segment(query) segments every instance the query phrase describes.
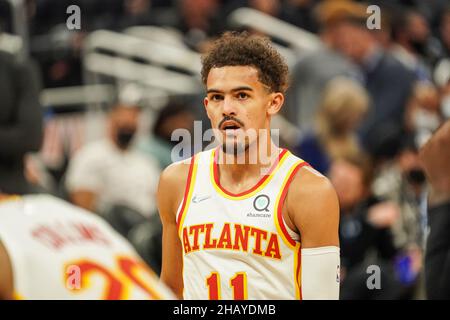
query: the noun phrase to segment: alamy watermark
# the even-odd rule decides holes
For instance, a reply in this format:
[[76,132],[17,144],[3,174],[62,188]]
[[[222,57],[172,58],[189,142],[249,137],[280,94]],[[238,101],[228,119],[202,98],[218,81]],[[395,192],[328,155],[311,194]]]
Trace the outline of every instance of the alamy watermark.
[[201,151],[206,151],[218,147],[223,151],[223,156],[217,159],[217,163],[224,164],[257,164],[268,165],[274,162],[272,150],[268,149],[274,144],[279,146],[279,129],[247,129],[221,130],[214,128],[203,131],[202,121],[194,121],[194,126],[192,131],[185,129],[177,129],[172,132],[171,141],[176,143],[171,152],[171,160],[175,162],[183,160]]
[[67,267],[66,272],[66,287],[70,290],[80,290],[81,288],[81,270],[79,266],[75,265],[71,265]]
[[366,273],[370,275],[367,279],[366,281],[366,285],[369,290],[380,290],[381,288],[381,270],[379,266],[377,265],[369,265],[366,270]]
[[79,6],[75,5],[71,5],[67,7],[66,12],[69,15],[66,20],[66,25],[69,30],[81,30],[81,10]]
[[366,25],[369,30],[380,30],[381,28],[381,10],[379,6],[375,5],[369,5],[367,8],[366,13],[370,15],[367,19],[366,21]]

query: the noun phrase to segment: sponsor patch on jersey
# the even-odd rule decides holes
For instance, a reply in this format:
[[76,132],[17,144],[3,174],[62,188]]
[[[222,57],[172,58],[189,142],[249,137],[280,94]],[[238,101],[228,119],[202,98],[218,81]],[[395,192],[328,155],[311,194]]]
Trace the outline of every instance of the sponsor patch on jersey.
[[270,199],[267,195],[263,194],[261,194],[256,197],[253,202],[253,206],[256,211],[263,212],[261,211],[269,212],[269,210],[268,208],[270,204]]
[[254,213],[250,212],[245,216],[252,218],[270,218],[271,216],[271,214],[269,213]]

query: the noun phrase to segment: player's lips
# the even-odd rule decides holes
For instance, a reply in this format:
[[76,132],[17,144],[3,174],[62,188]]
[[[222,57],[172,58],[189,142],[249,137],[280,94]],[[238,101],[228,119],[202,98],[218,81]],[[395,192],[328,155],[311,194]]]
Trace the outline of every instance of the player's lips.
[[225,121],[221,124],[220,129],[225,131],[232,130],[237,130],[242,128],[242,126],[236,121],[232,120],[228,120],[226,121]]

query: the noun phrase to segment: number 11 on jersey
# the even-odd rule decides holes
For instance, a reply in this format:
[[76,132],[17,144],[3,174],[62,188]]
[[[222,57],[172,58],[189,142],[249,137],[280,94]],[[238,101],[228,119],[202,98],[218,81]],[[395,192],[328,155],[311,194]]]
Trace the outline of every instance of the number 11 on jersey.
[[[232,290],[232,295],[234,300],[247,300],[247,276],[245,272],[237,272],[230,280],[230,286]],[[216,272],[212,272],[210,276],[206,280],[206,284],[208,288],[208,294],[209,300],[220,300],[221,296],[220,275]]]

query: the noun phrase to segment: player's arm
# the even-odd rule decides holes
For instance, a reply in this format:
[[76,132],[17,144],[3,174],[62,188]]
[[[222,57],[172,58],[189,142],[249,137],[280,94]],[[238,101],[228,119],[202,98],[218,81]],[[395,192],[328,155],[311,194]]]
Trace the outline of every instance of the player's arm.
[[450,224],[450,120],[447,120],[422,148],[420,152],[420,157],[424,167],[430,186],[428,202],[428,222],[430,230],[427,240],[427,244],[425,262],[425,278],[427,299],[448,299],[450,296],[450,240],[448,234]]
[[182,267],[183,263],[182,256],[182,248],[178,233],[176,218],[177,209],[183,198],[189,170],[189,164],[185,163],[177,163],[169,166],[162,172],[159,183],[157,195],[158,208],[163,227],[162,252],[162,264],[161,279],[175,294],[178,298],[182,298],[183,290]]
[[339,208],[338,199],[334,189],[328,179],[309,167],[303,167],[298,171],[289,188],[286,201],[287,207],[287,223],[292,225],[300,233],[302,249],[301,258],[302,268],[301,283],[303,299],[339,299],[339,274],[340,262],[338,229],[339,225]]
[[0,241],[0,300],[13,300],[13,282],[11,265],[10,260],[5,248]]

